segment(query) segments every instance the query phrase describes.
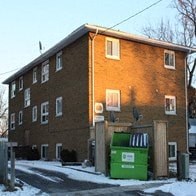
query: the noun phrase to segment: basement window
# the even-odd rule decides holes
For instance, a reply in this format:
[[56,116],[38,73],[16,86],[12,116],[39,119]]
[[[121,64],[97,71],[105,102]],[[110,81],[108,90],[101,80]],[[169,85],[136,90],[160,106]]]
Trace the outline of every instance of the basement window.
[[56,146],[56,160],[60,160],[61,158],[60,153],[61,155],[62,148],[62,144],[61,143],[57,143]]
[[170,142],[168,143],[169,147],[169,160],[172,161],[176,161],[177,159],[177,143],[175,142]]
[[114,90],[106,89],[106,110],[109,111],[120,111],[120,91],[118,90]]
[[41,159],[45,159],[44,160],[48,159],[48,144],[44,144],[42,145],[41,146]]

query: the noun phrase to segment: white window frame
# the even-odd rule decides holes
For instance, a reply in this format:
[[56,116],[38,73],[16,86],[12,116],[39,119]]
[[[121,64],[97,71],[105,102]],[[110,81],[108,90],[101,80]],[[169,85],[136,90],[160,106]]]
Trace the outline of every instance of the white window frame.
[[[118,39],[110,38],[106,38],[105,45],[105,50],[106,54],[105,54],[107,58],[119,60],[120,58],[120,40]],[[111,54],[109,54],[108,43],[111,42]]]
[[33,69],[33,84],[37,83],[37,67]]
[[[120,90],[116,90],[106,89],[106,110],[109,111],[120,111]],[[117,102],[116,104],[112,103],[114,102],[114,95],[118,97],[115,98],[117,98]]]
[[[165,114],[170,115],[176,115],[176,97],[174,96],[169,95],[165,95],[165,110]],[[173,102],[174,103],[169,103],[169,110],[167,109],[168,107],[167,101],[166,100],[169,99],[169,102]]]
[[22,75],[19,79],[19,91],[23,90],[23,77]]
[[[48,101],[41,104],[41,124],[47,124],[48,123],[49,111],[49,102]],[[44,118],[46,119],[43,119]]]
[[63,65],[61,64],[63,63],[62,60],[62,51],[61,51],[57,53],[56,56],[56,71],[57,71],[61,70]]
[[49,60],[48,60],[42,64],[41,77],[41,83],[44,83],[48,81],[49,79]]
[[16,95],[16,82],[14,80],[11,84],[11,98],[14,98]]
[[[41,159],[45,160],[48,159],[48,150],[49,145],[47,144],[42,144],[41,147]],[[46,153],[44,157],[43,154],[44,156],[43,149],[44,148],[48,149],[47,150],[45,153]]]
[[28,89],[25,89],[24,94],[24,106],[25,108],[29,106],[30,106],[30,97],[31,99],[30,92],[30,88],[26,88]]
[[18,118],[18,124],[21,125],[22,125],[23,121],[23,111],[19,111]]
[[[176,161],[177,159],[177,142],[168,142],[168,146],[169,152],[168,151],[169,161]],[[175,152],[174,151],[174,156],[170,157],[170,146],[174,146]]]
[[37,120],[37,106],[33,106],[32,111],[32,122],[36,122]]
[[60,160],[61,159],[60,155],[59,148],[60,147],[62,151],[62,143],[57,143],[56,146],[56,160]]
[[[56,97],[56,116],[59,117],[57,116],[62,116],[62,97],[58,97],[57,99]],[[58,104],[61,104],[60,112],[59,110]]]
[[[164,67],[170,69],[175,69],[175,52],[173,51],[168,50],[164,50]],[[167,63],[166,65],[166,55],[170,55],[168,56],[169,60],[168,58],[169,62],[168,65]],[[171,61],[172,58],[171,57],[173,56],[173,61]]]
[[10,116],[10,130],[15,130],[15,113],[12,113]]

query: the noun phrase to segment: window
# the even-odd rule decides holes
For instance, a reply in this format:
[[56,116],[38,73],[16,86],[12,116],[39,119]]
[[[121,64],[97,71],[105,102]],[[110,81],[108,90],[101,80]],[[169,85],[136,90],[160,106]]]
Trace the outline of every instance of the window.
[[169,147],[169,160],[172,160],[170,161],[175,160],[173,161],[177,160],[177,143],[175,142],[170,142],[168,143]]
[[14,80],[11,84],[11,98],[14,98],[16,93],[16,84]]
[[41,106],[41,123],[43,124],[47,124],[48,122],[49,108],[49,102],[44,102],[46,103],[42,103]]
[[20,92],[23,88],[23,77],[20,77],[19,80],[19,90]]
[[47,61],[43,63],[42,66],[41,81],[43,83],[49,80],[49,61]]
[[56,100],[56,116],[61,116],[62,114],[62,97],[58,97]]
[[41,146],[41,159],[48,159],[48,144],[44,144],[42,145]]
[[18,122],[20,126],[23,122],[23,111],[19,111],[19,117],[18,115],[19,122]]
[[57,52],[56,59],[56,71],[58,71],[62,69],[62,51],[58,53]]
[[32,109],[32,122],[38,121],[37,120],[37,106],[34,106]]
[[62,144],[61,143],[57,143],[56,146],[56,159],[58,160],[62,159],[61,158],[60,154],[62,150]]
[[26,107],[30,106],[30,88],[26,88],[28,89],[25,89],[24,94],[24,107]]
[[34,68],[33,71],[33,84],[37,82],[37,68]]
[[167,96],[166,94],[165,99],[165,114],[171,115],[175,115],[176,113],[176,100],[175,96]]
[[119,41],[118,39],[106,38],[106,57],[114,59],[118,59],[120,58],[119,51]]
[[175,53],[172,51],[165,50],[164,53],[164,66],[167,68],[171,69],[175,69]]
[[120,91],[118,90],[108,90],[107,88],[106,93],[106,110],[109,111],[120,111]]
[[12,113],[10,117],[10,128],[11,130],[15,130],[15,113]]

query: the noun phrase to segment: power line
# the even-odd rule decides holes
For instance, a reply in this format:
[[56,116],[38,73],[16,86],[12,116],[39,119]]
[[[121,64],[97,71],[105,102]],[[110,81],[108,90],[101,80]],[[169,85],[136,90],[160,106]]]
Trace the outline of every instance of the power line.
[[[116,24],[112,26],[101,32],[102,33],[107,31],[125,22],[138,15],[142,13],[147,10],[156,5],[162,1],[164,0],[159,0],[155,2],[147,7],[136,13],[127,18]],[[21,68],[17,68],[15,69],[7,72],[1,73],[0,72],[0,76],[3,75],[10,73],[19,69]]]
[[13,70],[11,70],[6,72],[0,73],[0,76],[3,75],[13,72],[21,68],[17,68]]
[[142,13],[147,10],[156,5],[162,1],[164,0],[159,0],[157,1],[156,2],[152,4],[140,11],[134,14],[129,17],[114,25],[101,32],[102,33],[111,29],[125,22],[138,15]]

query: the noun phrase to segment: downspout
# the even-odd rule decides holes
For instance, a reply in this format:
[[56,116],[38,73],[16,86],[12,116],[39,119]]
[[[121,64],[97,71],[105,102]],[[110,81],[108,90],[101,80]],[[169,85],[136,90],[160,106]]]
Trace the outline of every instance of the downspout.
[[91,64],[92,68],[91,72],[92,76],[92,114],[93,120],[92,118],[93,124],[92,122],[94,128],[95,124],[95,117],[94,113],[95,109],[95,101],[94,90],[95,92],[94,88],[95,90],[94,85],[94,41],[98,33],[98,29],[97,28],[96,33],[91,37],[90,35],[91,43]]
[[190,50],[186,56],[185,61],[185,93],[186,109],[186,139],[187,137],[186,146],[186,152],[189,154],[191,154],[189,150],[189,131],[188,124],[189,120],[188,115],[188,98],[187,87],[188,89],[187,82],[187,59],[188,55],[192,52]]

